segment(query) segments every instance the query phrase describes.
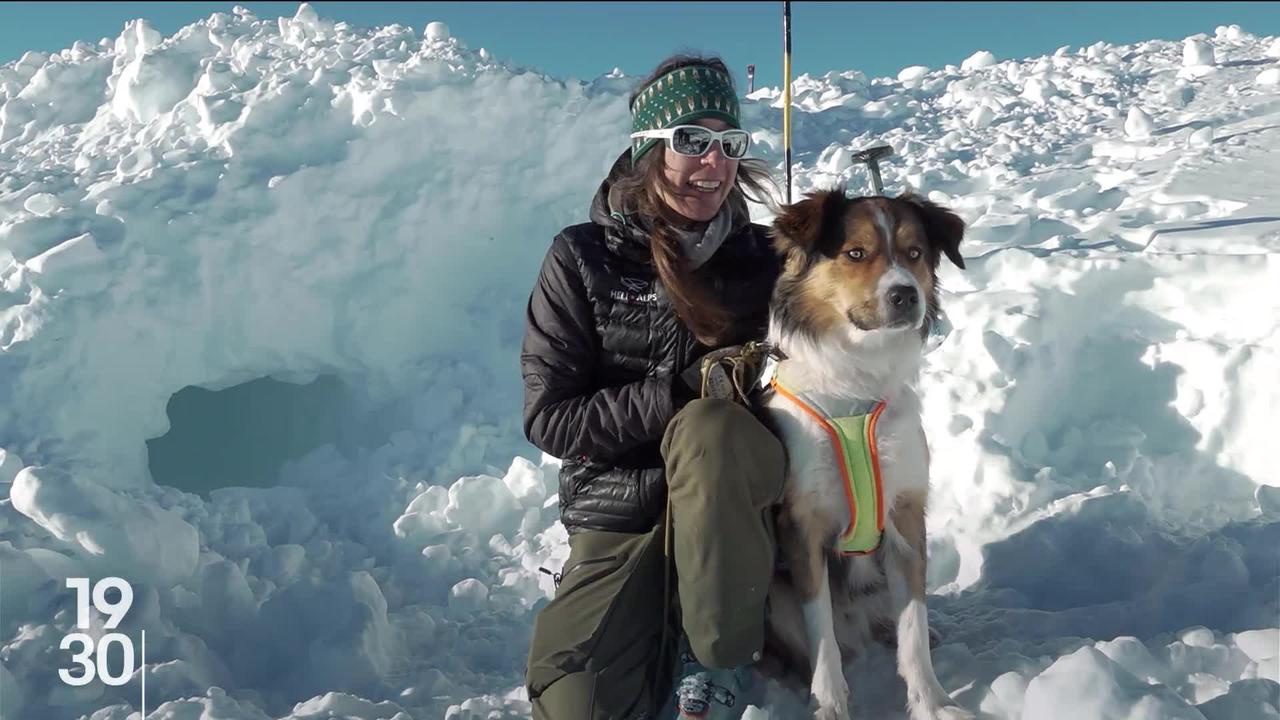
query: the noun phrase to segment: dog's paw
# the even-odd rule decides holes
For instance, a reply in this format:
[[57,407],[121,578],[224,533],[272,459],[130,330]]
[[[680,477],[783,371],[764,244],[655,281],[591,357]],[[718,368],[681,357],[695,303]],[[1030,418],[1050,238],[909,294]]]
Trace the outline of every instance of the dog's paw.
[[911,714],[912,720],[975,720],[976,716],[969,711],[957,705],[952,704],[943,707],[927,708],[914,708]]
[[849,689],[842,675],[837,674],[832,677],[825,677],[822,673],[815,676],[811,698],[816,705],[815,720],[849,720],[849,711],[848,707]]

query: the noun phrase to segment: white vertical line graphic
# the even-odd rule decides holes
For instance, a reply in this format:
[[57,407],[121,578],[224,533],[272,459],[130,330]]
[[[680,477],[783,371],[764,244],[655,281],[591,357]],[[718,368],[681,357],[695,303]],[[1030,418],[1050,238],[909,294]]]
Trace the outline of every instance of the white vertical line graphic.
[[140,720],[145,720],[147,715],[146,710],[145,679],[145,630],[141,630],[141,686],[142,690],[141,705],[141,715]]

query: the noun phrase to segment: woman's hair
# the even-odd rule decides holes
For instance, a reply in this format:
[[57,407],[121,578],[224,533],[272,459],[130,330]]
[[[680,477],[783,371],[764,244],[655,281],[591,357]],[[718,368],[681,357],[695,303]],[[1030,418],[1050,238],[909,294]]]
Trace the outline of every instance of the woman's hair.
[[[675,229],[689,226],[692,222],[669,207],[660,197],[659,188],[673,195],[683,190],[672,185],[665,175],[665,145],[643,154],[630,172],[614,182],[613,190],[626,208],[637,210],[651,226],[650,243],[654,265],[677,314],[703,344],[714,346],[727,340],[732,327],[733,318],[729,312],[689,268],[679,243]],[[773,195],[776,185],[765,163],[761,160],[744,158],[738,161],[737,175],[725,202],[736,212],[747,213],[747,199],[777,211],[777,203]],[[651,82],[675,69],[692,66],[710,67],[731,75],[720,58],[678,54],[665,59],[631,94],[632,102]]]

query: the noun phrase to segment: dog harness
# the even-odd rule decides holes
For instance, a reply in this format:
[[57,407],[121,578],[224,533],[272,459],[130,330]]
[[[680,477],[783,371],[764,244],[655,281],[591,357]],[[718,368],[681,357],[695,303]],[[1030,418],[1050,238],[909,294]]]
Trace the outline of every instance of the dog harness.
[[770,386],[782,396],[793,402],[821,426],[830,438],[837,465],[841,472],[851,520],[849,526],[836,540],[836,549],[843,555],[862,555],[874,552],[880,546],[884,525],[884,514],[881,470],[876,444],[876,425],[886,406],[883,401],[868,401],[849,410],[849,414],[836,415],[814,394],[787,385],[784,376],[785,361],[777,364]]

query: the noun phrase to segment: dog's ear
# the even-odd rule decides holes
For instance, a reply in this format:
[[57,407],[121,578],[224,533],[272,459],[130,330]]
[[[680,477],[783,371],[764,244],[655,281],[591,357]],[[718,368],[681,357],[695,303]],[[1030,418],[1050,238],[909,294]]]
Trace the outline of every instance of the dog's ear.
[[772,233],[776,249],[783,254],[792,249],[800,249],[806,253],[835,251],[827,247],[834,242],[837,250],[842,241],[842,215],[846,204],[845,191],[841,188],[808,193],[803,200],[783,208],[783,212],[774,219]]
[[911,193],[906,193],[897,198],[914,206],[918,216],[924,227],[927,239],[931,246],[939,250],[959,268],[964,269],[965,265],[959,250],[959,244],[963,238],[965,227],[963,220],[952,211],[929,200]]

